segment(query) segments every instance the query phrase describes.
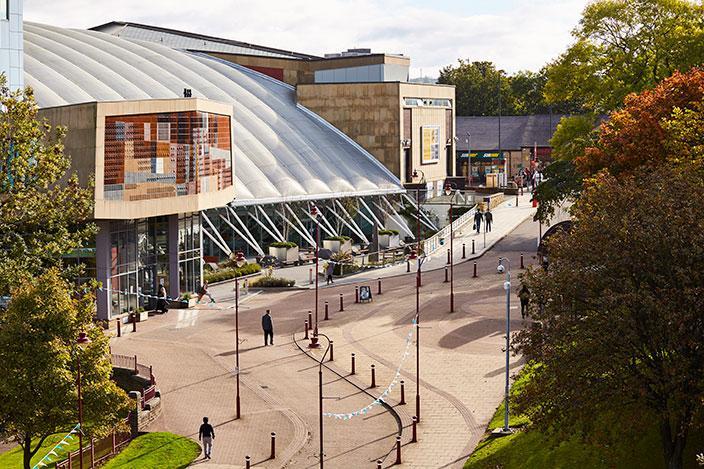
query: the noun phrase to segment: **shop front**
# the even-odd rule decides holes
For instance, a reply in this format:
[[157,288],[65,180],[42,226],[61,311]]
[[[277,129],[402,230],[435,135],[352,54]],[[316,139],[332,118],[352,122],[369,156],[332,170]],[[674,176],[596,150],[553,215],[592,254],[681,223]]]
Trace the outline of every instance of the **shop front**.
[[457,173],[468,179],[469,186],[479,186],[496,187],[505,184],[505,156],[503,152],[474,151],[476,152],[464,152],[459,154],[457,159],[458,163]]

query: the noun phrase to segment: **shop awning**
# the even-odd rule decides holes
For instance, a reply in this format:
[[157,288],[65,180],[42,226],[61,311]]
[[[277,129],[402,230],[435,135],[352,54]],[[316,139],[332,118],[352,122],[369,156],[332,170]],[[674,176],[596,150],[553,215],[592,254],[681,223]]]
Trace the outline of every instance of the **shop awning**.
[[459,158],[466,158],[470,157],[474,161],[490,161],[498,159],[503,160],[504,158],[504,152],[492,152],[478,151],[476,152],[469,152],[471,153],[464,152],[459,155]]

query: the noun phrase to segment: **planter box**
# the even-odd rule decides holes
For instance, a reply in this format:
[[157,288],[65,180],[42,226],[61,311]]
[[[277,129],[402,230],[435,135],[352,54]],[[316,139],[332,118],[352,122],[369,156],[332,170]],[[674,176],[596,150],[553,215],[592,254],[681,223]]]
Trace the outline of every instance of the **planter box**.
[[400,237],[398,234],[394,235],[382,234],[378,236],[379,246],[380,249],[386,249],[398,247],[400,246]]
[[275,247],[269,246],[269,255],[275,257],[279,260],[283,262],[299,262],[299,250],[298,246],[290,248],[285,248]]
[[[193,297],[186,301],[183,300],[171,301],[169,305],[169,309],[185,309],[194,307],[197,303],[197,295],[194,295]],[[207,297],[205,298],[209,301]]]
[[323,247],[335,253],[342,252],[347,252],[351,251],[352,247],[351,239],[344,242],[339,241],[335,240],[323,240]]

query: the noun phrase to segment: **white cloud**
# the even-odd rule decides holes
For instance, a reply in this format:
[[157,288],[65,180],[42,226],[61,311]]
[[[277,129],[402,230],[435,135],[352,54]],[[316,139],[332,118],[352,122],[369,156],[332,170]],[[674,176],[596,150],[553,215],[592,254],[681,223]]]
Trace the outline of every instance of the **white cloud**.
[[517,7],[507,11],[491,14],[469,14],[462,17],[447,11],[434,10],[431,1],[424,7],[413,6],[406,0],[271,0],[258,2],[243,0],[211,0],[202,2],[163,0],[61,0],[25,0],[25,19],[59,26],[84,28],[115,20],[133,21],[213,35],[275,47],[320,55],[353,47],[369,47],[378,52],[404,53],[412,58],[412,76],[417,76],[421,68],[426,75],[436,75],[441,67],[455,62],[460,57],[475,60],[490,60],[510,72],[522,69],[536,70],[563,51],[571,40],[569,33],[576,25],[587,0],[525,0],[513,2]]

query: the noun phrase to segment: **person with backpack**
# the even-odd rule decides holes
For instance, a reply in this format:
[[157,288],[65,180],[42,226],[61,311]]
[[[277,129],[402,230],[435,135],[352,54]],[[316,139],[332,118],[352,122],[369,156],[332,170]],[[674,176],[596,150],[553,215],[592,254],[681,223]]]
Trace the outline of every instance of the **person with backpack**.
[[488,208],[485,214],[484,213],[485,227],[485,231],[490,232],[491,232],[491,228],[493,220],[493,215],[489,209]]

